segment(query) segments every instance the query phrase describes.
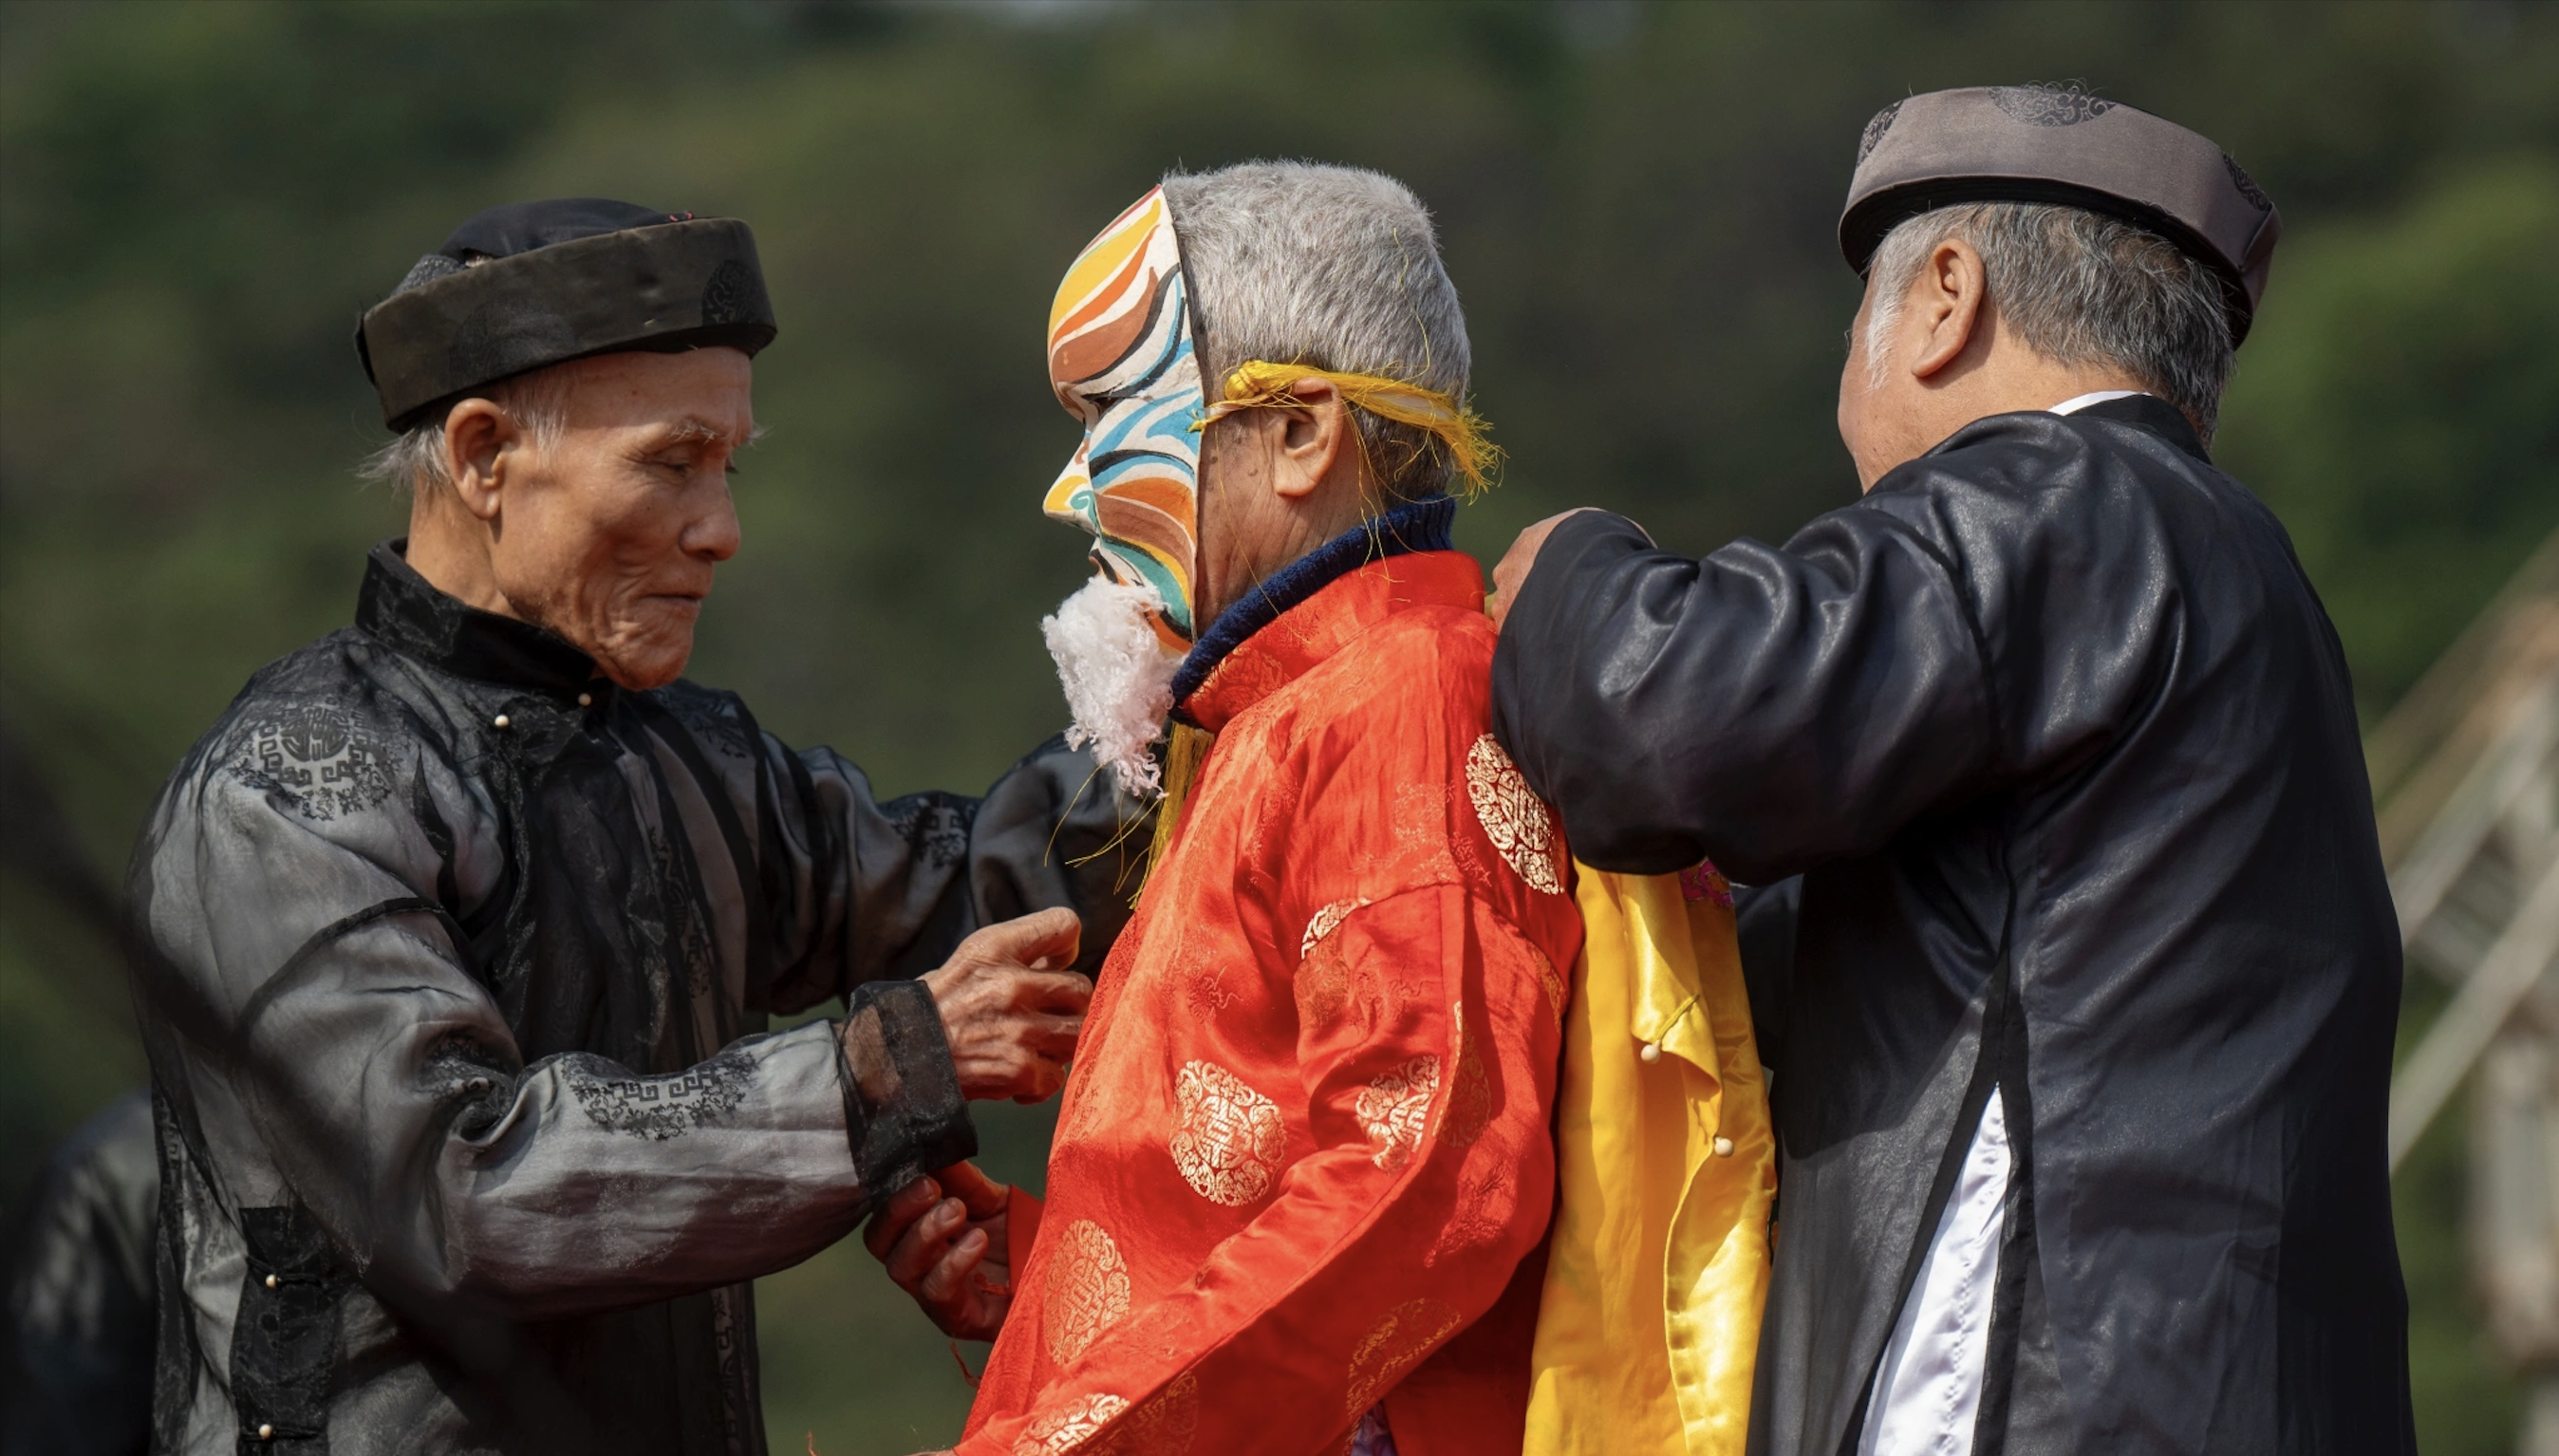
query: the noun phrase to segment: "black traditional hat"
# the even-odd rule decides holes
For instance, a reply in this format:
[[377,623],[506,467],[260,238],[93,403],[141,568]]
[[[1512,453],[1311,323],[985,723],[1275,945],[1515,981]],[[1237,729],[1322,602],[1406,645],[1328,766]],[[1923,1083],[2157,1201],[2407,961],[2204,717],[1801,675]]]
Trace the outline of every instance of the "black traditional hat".
[[2221,276],[2234,345],[2248,333],[2282,226],[2273,203],[2225,151],[2193,131],[2130,106],[2072,90],[2019,86],[1951,89],[1910,96],[1878,112],[1865,129],[1839,233],[1844,255],[1862,275],[1889,229],[1912,216],[1950,204],[1991,201],[2067,204],[2118,217],[2161,234]]
[[409,429],[441,404],[516,374],[591,355],[632,350],[663,352],[723,346],[754,356],[778,332],[751,232],[743,221],[661,212],[605,199],[564,199],[500,206],[477,214],[455,230],[440,249],[421,258],[391,295],[365,314],[354,336],[357,350],[377,392],[387,427]]

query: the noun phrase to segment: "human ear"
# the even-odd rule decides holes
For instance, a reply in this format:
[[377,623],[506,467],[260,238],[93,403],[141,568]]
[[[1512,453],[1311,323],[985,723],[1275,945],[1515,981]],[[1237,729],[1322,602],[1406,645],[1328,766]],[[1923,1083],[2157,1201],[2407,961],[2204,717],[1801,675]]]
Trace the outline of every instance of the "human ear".
[[519,443],[520,427],[509,413],[489,399],[468,398],[453,406],[443,426],[446,473],[463,508],[482,520],[494,520],[500,511],[502,492],[514,447]]
[[1331,472],[1350,426],[1338,388],[1330,381],[1315,376],[1295,381],[1288,390],[1300,406],[1276,411],[1278,425],[1273,464],[1273,490],[1284,500],[1302,500],[1311,495]]
[[1978,252],[1965,240],[1950,238],[1939,242],[1929,255],[1917,281],[1912,310],[1920,335],[1908,364],[1913,377],[1927,379],[1951,364],[1972,341],[1986,294],[1986,273]]

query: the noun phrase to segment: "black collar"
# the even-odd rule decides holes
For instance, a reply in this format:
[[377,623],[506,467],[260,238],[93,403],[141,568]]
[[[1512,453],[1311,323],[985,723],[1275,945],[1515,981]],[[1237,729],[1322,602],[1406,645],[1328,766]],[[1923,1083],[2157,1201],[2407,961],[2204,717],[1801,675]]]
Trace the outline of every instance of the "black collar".
[[2197,434],[2183,412],[2159,397],[2146,393],[2136,393],[2087,405],[2073,412],[2074,417],[2103,418],[2131,424],[2163,436],[2172,444],[2200,460],[2209,463],[2209,457]]
[[598,681],[594,659],[568,642],[537,626],[469,607],[434,587],[404,561],[405,537],[382,542],[371,550],[357,612],[357,625],[370,636],[409,657],[464,678],[548,691],[564,696],[594,689]]
[[1275,573],[1242,600],[1224,610],[1197,641],[1176,671],[1171,688],[1177,718],[1180,704],[1201,686],[1224,657],[1282,614],[1334,581],[1372,561],[1408,553],[1452,549],[1451,532],[1457,502],[1452,498],[1440,496],[1398,506],[1336,537]]

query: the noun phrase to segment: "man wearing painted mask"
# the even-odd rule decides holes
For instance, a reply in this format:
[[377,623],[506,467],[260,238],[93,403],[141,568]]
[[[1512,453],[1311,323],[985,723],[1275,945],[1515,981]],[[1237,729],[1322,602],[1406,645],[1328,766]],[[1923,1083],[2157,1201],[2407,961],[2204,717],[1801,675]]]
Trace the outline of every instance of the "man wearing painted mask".
[[1531,527],[1497,571],[1506,613],[1494,674],[1497,730],[1592,865],[1655,872],[1707,855],[1740,879],[1776,887],[1744,910],[1746,951],[1773,1066],[1783,1213],[1752,1412],[1752,1447],[1782,1456],[1888,1453],[2402,1452],[2412,1450],[2403,1291],[2391,1229],[2383,1124],[2401,965],[2338,640],[2272,513],[2207,458],[2221,389],[2264,287],[2278,219],[2263,192],[2211,141],[2134,108],[2067,90],[1997,86],[1908,97],[1868,125],[1839,232],[1867,287],[1840,386],[1839,424],[1867,494],[1774,548],[1745,539],[1697,561],[1660,550],[1622,517],[1580,512]]
[[[1081,733],[1131,790],[1160,795],[1155,857],[1133,922],[1107,964],[1062,1109],[1043,1207],[963,1167],[894,1201],[869,1234],[874,1249],[952,1334],[998,1338],[960,1450],[971,1454],[1065,1450],[1466,1453],[1519,1448],[1554,1161],[1549,1129],[1565,984],[1581,939],[1561,837],[1487,732],[1491,631],[1474,562],[1448,547],[1454,489],[1482,486],[1482,424],[1466,411],[1467,335],[1426,212],[1403,186],[1373,173],[1292,163],[1168,178],[1104,231],[1070,269],[1051,315],[1049,358],[1054,389],[1087,430],[1047,509],[1096,534],[1099,575],[1047,624]],[[1160,768],[1148,748],[1175,722]]]
[[[264,667],[174,775],[149,822],[133,868],[134,986],[153,1075],[162,1179],[155,1451],[763,1454],[750,1280],[801,1260],[852,1229],[875,1198],[975,1150],[965,1097],[1043,1097],[1059,1084],[1096,963],[1125,914],[1103,849],[1120,816],[1086,756],[1052,740],[976,801],[934,793],[881,803],[853,764],[764,735],[737,697],[678,681],[714,571],[741,543],[726,476],[754,432],[750,361],[776,330],[746,226],[589,198],[502,207],[470,218],[361,322],[357,343],[396,438],[378,463],[414,493],[410,533],[372,552],[354,625]],[[765,1019],[842,995],[846,1014],[769,1036]]]

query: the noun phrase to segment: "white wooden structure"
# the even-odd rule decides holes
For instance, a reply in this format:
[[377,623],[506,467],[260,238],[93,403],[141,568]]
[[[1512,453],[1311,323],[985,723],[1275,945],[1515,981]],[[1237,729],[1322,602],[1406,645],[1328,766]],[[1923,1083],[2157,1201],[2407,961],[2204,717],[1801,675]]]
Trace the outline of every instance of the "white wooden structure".
[[2531,1382],[2530,1402],[2517,1448],[2527,1456],[2559,1456],[2559,977],[2551,973],[2559,954],[2559,536],[2551,538],[2472,628],[2366,741],[2385,857],[2411,972],[2434,975],[2452,988],[2451,1000],[2424,1032],[2393,1078],[2388,1148],[2393,1171],[2473,1071],[2469,1247],[2492,1342]]

